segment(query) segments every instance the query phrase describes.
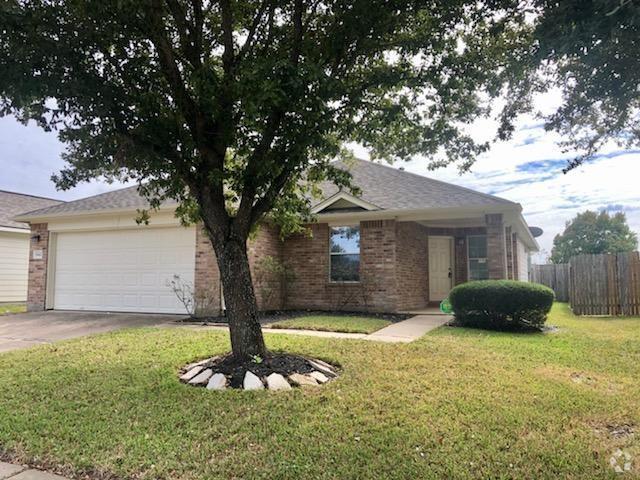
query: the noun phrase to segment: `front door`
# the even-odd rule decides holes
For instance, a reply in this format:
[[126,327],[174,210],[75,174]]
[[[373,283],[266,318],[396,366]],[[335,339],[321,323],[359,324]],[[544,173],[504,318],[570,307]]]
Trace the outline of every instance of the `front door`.
[[429,301],[441,301],[447,297],[453,285],[453,264],[452,260],[453,240],[451,237],[430,236],[428,241],[429,257]]

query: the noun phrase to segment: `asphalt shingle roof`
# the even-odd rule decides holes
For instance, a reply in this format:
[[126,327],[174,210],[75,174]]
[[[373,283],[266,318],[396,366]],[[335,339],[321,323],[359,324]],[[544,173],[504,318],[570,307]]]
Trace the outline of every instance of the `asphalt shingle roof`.
[[[382,209],[390,209],[394,210],[428,208],[451,208],[469,206],[493,206],[518,205],[507,200],[462,187],[365,160],[354,160],[353,162],[339,164],[351,172],[354,184],[362,190],[362,199]],[[52,215],[76,214],[102,210],[148,208],[148,202],[138,194],[137,187],[134,186],[29,212],[27,216],[44,217]],[[320,186],[323,192],[323,198],[315,201],[317,203],[338,193],[337,187],[326,181]]]
[[13,218],[18,215],[27,212],[37,209],[41,209],[62,203],[60,201],[46,198],[0,190],[0,227],[6,227],[24,229],[29,230],[29,224],[14,221]]
[[[49,207],[28,212],[27,216],[41,216],[45,217],[50,215],[55,216],[69,214],[91,213],[93,211],[136,209],[149,208],[149,203],[137,191],[138,186],[133,186],[67,202]],[[166,202],[162,205],[168,205],[173,204],[176,202]]]
[[[386,165],[357,159],[344,166],[351,172],[353,179],[353,184],[359,187],[362,192],[360,198],[381,208],[394,210],[428,208],[449,208],[469,206],[495,206],[516,205],[514,202],[459,186],[401,170]],[[338,192],[337,186],[327,182],[321,186],[325,199]]]

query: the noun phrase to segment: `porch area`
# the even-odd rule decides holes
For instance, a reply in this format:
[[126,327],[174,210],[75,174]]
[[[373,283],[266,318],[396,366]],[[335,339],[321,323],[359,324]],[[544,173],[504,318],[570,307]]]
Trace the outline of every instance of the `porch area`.
[[283,246],[282,257],[291,267],[292,279],[286,288],[285,309],[305,309],[409,313],[416,315],[439,315],[438,306],[454,286],[471,280],[519,278],[523,257],[526,265],[526,253],[519,244],[519,232],[512,226],[516,221],[503,213],[472,212],[468,209],[457,213],[436,211],[418,216],[390,219],[349,221],[333,218],[330,222],[310,224],[311,235],[298,235],[286,239]]

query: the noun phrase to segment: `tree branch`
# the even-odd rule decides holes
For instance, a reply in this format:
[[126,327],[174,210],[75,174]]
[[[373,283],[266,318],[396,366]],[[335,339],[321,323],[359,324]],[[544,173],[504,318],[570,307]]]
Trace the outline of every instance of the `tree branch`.
[[245,55],[247,55],[252,45],[259,25],[266,10],[268,5],[272,5],[270,1],[263,0],[260,5],[256,14],[254,17],[251,25],[248,32],[247,38],[240,51],[238,55],[238,62],[240,62]]
[[192,30],[194,34],[196,29],[192,27],[187,19],[185,10],[177,0],[165,0],[175,21],[180,43],[180,49],[183,55],[194,68],[199,68],[201,65],[201,60],[197,49],[192,39]]
[[235,58],[233,36],[233,16],[229,0],[220,0],[222,26],[222,30],[224,50],[222,57],[225,74],[230,76],[234,67]]
[[[269,115],[260,142],[248,160],[244,178],[244,186],[236,218],[239,228],[249,230],[256,218],[260,218],[261,214],[254,214],[255,208],[254,204],[257,188],[259,167],[263,162],[265,157],[269,151],[286,112],[286,107],[281,100],[273,109]],[[293,67],[297,67],[299,60],[303,35],[303,24],[302,19],[304,7],[304,0],[296,0],[292,17],[293,28],[290,61]],[[275,182],[285,184],[291,172],[285,167]],[[282,89],[285,90],[286,86],[283,79]],[[263,195],[263,203],[268,201]],[[265,206],[270,207],[273,200]],[[281,178],[284,173],[285,177]]]

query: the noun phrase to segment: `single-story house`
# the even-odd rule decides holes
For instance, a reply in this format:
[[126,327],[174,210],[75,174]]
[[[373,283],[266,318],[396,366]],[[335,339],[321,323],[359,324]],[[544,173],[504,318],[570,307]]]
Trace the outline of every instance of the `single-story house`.
[[21,303],[27,300],[28,269],[29,257],[30,229],[28,223],[18,222],[13,219],[17,214],[62,203],[56,200],[0,190],[0,303]]
[[[357,197],[328,184],[322,186],[323,196],[312,208],[318,220],[309,226],[310,234],[298,234],[281,241],[277,227],[265,223],[249,244],[250,263],[259,307],[264,310],[303,309],[398,312],[423,308],[443,300],[454,285],[474,279],[528,279],[528,254],[539,247],[522,215],[520,204],[369,161],[357,160],[347,166],[362,194]],[[45,309],[185,313],[168,284],[175,274],[194,285],[197,296],[210,297],[209,313],[218,313],[224,308],[217,265],[210,242],[199,226],[182,227],[174,215],[175,204],[166,203],[153,215],[149,225],[136,225],[136,210],[148,206],[133,187],[40,209],[20,216],[17,220],[31,224],[28,309]],[[262,266],[268,256],[286,266],[286,275],[276,274]]]

